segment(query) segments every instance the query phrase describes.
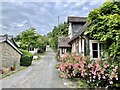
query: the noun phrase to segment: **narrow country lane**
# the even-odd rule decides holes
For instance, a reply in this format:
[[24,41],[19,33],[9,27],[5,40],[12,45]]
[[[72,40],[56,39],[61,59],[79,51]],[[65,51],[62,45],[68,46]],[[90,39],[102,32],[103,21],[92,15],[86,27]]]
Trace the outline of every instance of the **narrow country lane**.
[[67,88],[67,86],[64,86],[64,85],[63,81],[59,78],[59,74],[57,70],[55,68],[56,60],[54,58],[55,55],[52,49],[51,48],[47,48],[47,51],[45,55],[41,57],[41,58],[38,62],[33,64],[29,67],[28,68],[17,73],[6,78],[2,79],[2,88]]

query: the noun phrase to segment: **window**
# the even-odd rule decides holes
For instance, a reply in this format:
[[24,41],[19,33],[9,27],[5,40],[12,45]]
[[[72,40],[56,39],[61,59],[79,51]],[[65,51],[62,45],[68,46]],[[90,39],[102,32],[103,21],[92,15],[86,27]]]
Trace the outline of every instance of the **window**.
[[90,45],[90,54],[92,57],[93,58],[100,58],[101,56],[101,52],[103,52],[103,45],[104,47],[103,43],[99,42],[95,40],[91,40]]
[[79,44],[77,44],[76,47],[76,54],[79,54]]
[[92,43],[92,52],[93,58],[98,58],[98,43]]
[[62,54],[66,53],[66,49],[64,48],[62,48]]
[[34,49],[35,48],[31,47],[30,46],[29,51],[34,51]]

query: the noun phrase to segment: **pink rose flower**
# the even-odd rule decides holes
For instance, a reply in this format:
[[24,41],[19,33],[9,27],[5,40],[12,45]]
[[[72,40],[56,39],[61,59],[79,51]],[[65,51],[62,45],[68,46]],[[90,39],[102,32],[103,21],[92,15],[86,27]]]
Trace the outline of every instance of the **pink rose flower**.
[[79,57],[75,57],[75,59],[77,62],[80,58]]
[[104,68],[107,68],[107,65],[104,65]]
[[89,68],[93,67],[92,64],[88,64],[88,68]]
[[105,76],[108,76],[108,74],[105,74]]
[[63,54],[63,59],[66,59],[67,58],[67,54]]
[[63,71],[65,71],[65,67],[61,64],[60,66],[60,70]]
[[101,74],[104,74],[104,71],[102,69]]
[[113,76],[108,77],[112,80],[113,78]]
[[76,65],[75,63],[73,67],[75,68],[73,69],[77,69],[79,66],[79,65],[77,62]]
[[74,55],[76,54],[72,53],[72,57],[76,56]]
[[118,69],[118,66],[115,66],[115,69]]
[[106,77],[104,76],[101,78],[106,79]]

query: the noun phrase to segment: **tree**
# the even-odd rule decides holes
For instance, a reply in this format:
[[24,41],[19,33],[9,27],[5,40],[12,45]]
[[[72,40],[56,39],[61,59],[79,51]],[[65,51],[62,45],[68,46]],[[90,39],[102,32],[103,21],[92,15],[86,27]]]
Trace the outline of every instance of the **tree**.
[[36,42],[36,41],[38,37],[38,36],[35,32],[35,28],[31,27],[33,28],[29,28],[28,30],[22,32],[20,36],[21,40],[20,43],[21,41],[21,47],[24,49],[28,49],[29,51],[30,46],[37,47]]
[[57,48],[58,44],[58,37],[63,36],[67,36],[68,34],[67,23],[65,22],[61,24],[60,23],[57,27],[55,26],[52,31],[53,32],[48,33],[47,36],[50,46],[55,50],[57,50],[58,46]]
[[93,36],[93,39],[96,39],[102,41],[106,43],[106,50],[113,59],[116,60],[118,58],[120,58],[119,55],[120,57],[120,2],[105,2],[100,8],[92,10],[89,14],[88,17],[88,21],[92,22],[88,30],[87,29],[87,33],[89,33],[92,38]]

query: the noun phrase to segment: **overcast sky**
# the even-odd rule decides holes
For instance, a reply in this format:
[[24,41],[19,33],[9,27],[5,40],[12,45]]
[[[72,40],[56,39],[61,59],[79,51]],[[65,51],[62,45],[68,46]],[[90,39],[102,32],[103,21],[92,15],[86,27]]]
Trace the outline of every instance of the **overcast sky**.
[[103,4],[104,0],[82,0],[78,2],[78,0],[71,0],[65,1],[67,0],[60,1],[56,1],[55,3],[55,0],[50,2],[43,0],[44,1],[36,0],[27,2],[24,0],[11,0],[11,2],[7,2],[10,0],[4,0],[6,1],[2,2],[2,9],[0,8],[2,11],[2,19],[0,16],[0,20],[2,20],[2,22],[0,25],[1,27],[2,25],[2,32],[0,32],[0,34],[8,34],[13,35],[15,36],[19,34],[23,31],[31,27],[35,27],[36,28],[36,32],[40,34],[45,35],[49,32],[52,31],[53,27],[57,25],[58,23],[58,16],[60,17],[59,19],[60,23],[66,21],[68,16],[84,16],[86,17],[88,15],[89,11],[95,8],[97,8],[101,6]]

